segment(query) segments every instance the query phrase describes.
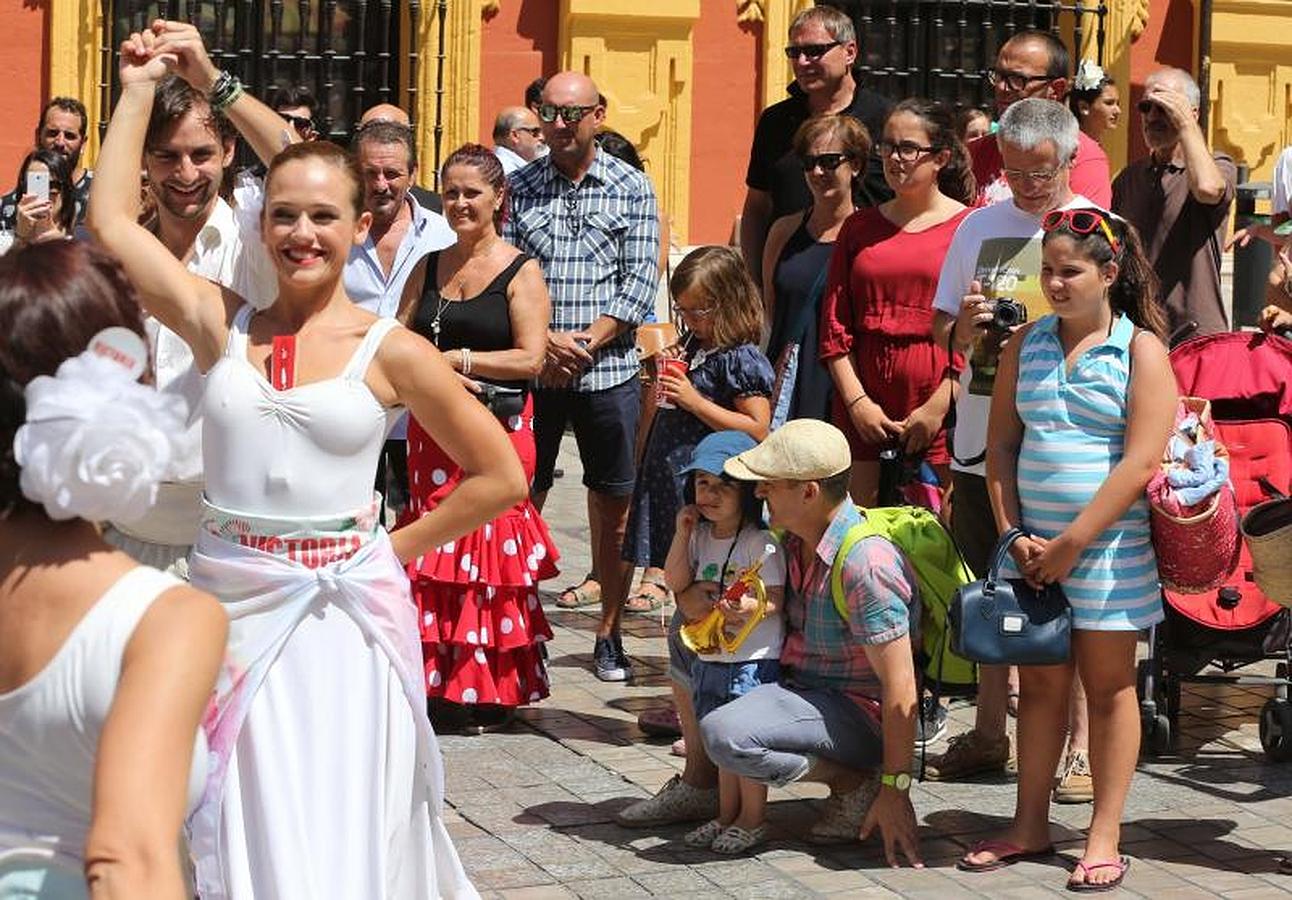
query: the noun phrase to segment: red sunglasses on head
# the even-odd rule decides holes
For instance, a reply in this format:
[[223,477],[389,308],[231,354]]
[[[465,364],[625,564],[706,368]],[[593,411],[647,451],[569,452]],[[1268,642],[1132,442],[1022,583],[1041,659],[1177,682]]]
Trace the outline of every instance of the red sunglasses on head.
[[1058,209],[1046,213],[1041,222],[1041,229],[1047,233],[1065,227],[1074,234],[1085,235],[1091,234],[1097,229],[1101,229],[1116,256],[1120,251],[1120,244],[1108,223],[1108,217],[1100,211],[1086,208]]

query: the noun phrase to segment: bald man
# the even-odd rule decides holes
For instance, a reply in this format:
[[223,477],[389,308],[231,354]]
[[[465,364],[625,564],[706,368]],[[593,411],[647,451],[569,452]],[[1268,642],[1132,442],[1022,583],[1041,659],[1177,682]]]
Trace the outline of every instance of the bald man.
[[[362,129],[367,125],[377,122],[387,122],[411,128],[410,116],[400,107],[387,103],[380,103],[369,108],[363,112],[359,120],[358,129]],[[413,199],[425,209],[438,214],[443,214],[443,203],[438,193],[424,188],[417,184],[412,184],[407,191]]]
[[574,427],[587,487],[594,569],[601,575],[601,617],[593,650],[596,675],[606,681],[625,681],[632,672],[619,635],[619,617],[633,567],[621,559],[621,544],[635,481],[634,444],[640,408],[635,330],[653,306],[658,276],[659,233],[656,200],[650,182],[640,171],[603,152],[594,140],[606,113],[595,83],[582,73],[562,72],[546,81],[537,115],[550,152],[510,176],[512,214],[504,225],[504,238],[539,260],[553,301],[546,365],[534,394],[537,465],[533,485],[534,498],[540,509],[551,486],[556,457],[567,420]]
[[524,106],[505,107],[497,116],[493,131],[494,151],[502,164],[505,173],[509,174],[542,155],[547,151],[539,120],[535,112]]

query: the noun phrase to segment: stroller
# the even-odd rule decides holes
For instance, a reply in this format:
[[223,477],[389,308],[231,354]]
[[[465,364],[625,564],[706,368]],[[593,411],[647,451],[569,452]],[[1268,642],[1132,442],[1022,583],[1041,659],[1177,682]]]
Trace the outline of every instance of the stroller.
[[[1276,694],[1262,707],[1259,730],[1263,750],[1272,761],[1292,761],[1292,702],[1288,701],[1292,667],[1292,612],[1270,601],[1253,583],[1251,559],[1246,547],[1241,545],[1238,565],[1222,586],[1196,595],[1164,590],[1165,620],[1150,630],[1148,658],[1140,662],[1139,683],[1143,745],[1152,756],[1168,752],[1177,734],[1182,682],[1273,686]],[[1230,475],[1240,517],[1257,503],[1292,490],[1292,340],[1273,335],[1239,332],[1210,335],[1189,340],[1172,349],[1170,357],[1181,395],[1209,398],[1218,438],[1230,453]],[[1230,673],[1264,659],[1279,659],[1274,677]],[[1210,665],[1220,673],[1200,674]]]

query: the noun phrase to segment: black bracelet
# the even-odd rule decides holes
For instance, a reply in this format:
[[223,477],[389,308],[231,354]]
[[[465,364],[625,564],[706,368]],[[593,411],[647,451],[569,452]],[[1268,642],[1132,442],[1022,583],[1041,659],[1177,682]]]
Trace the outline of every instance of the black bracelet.
[[243,86],[238,78],[226,70],[220,72],[208,95],[208,101],[212,109],[217,112],[222,112],[235,102],[244,92]]

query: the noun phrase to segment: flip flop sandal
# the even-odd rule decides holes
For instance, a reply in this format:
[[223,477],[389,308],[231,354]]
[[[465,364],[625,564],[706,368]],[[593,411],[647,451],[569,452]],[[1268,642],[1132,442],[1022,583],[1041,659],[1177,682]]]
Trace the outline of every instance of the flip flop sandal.
[[1069,880],[1066,884],[1066,889],[1071,892],[1082,893],[1092,893],[1107,892],[1117,889],[1121,884],[1130,866],[1130,859],[1122,855],[1118,860],[1094,863],[1077,862],[1074,872],[1079,869],[1087,880],[1095,869],[1116,868],[1118,872],[1117,876],[1109,882],[1093,883],[1086,880],[1075,882]]
[[[599,583],[593,578],[593,573],[589,573],[579,584],[563,589],[554,602],[555,606],[561,609],[576,609],[588,606],[599,605],[601,601],[601,592]],[[597,585],[595,591],[588,588],[589,584]]]
[[723,833],[726,827],[717,819],[713,819],[686,834],[683,838],[683,842],[686,846],[698,849],[710,849],[716,838]]
[[[994,871],[1022,861],[1047,858],[1053,856],[1055,852],[1053,844],[1037,850],[1028,850],[1010,842],[999,840],[986,840],[974,844],[957,863],[957,867],[960,871],[979,873]],[[968,856],[988,852],[995,854],[995,859],[986,862],[976,863],[969,861]]]
[[662,737],[678,737],[682,734],[681,725],[675,707],[670,703],[669,705],[645,710],[637,716],[637,724],[643,733],[653,736]]
[[678,740],[674,741],[670,748],[670,754],[677,757],[686,758],[686,748],[685,739],[679,738]]
[[770,826],[766,823],[749,830],[733,825],[729,826],[713,840],[710,849],[724,855],[737,855],[746,853],[754,847],[764,842],[769,834]]
[[640,613],[652,613],[667,605],[670,593],[663,581],[656,578],[647,578],[643,576],[636,592],[625,601],[624,608],[627,612]]

